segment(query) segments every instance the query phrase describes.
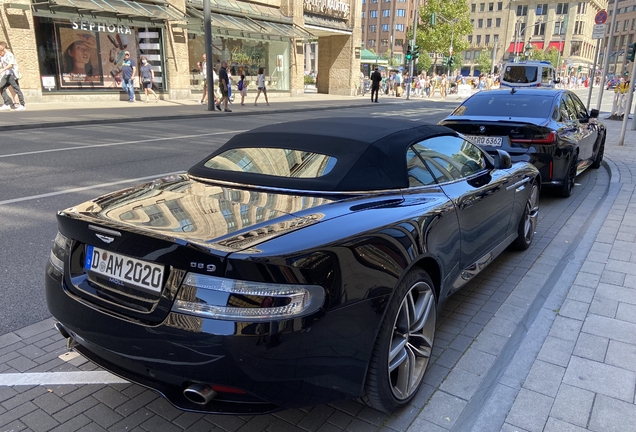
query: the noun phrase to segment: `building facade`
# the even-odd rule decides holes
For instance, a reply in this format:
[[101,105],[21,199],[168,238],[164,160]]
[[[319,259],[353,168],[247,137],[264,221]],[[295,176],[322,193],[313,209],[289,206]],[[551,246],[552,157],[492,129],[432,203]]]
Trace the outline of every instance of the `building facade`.
[[[616,23],[614,33],[610,36],[612,14],[614,10],[614,0],[608,6],[608,20],[606,26],[605,46],[609,46],[609,56],[608,73],[624,76],[631,74],[633,65],[627,61],[626,56],[627,45],[634,43],[636,40],[636,0],[621,1],[617,4]],[[602,61],[606,51],[602,51],[599,62]]]
[[590,0],[582,2],[571,2],[538,0],[530,1],[524,0],[496,2],[484,2],[479,0],[470,3],[471,15],[474,31],[468,38],[470,49],[463,53],[464,61],[463,72],[471,75],[491,71],[479,71],[475,61],[483,50],[491,53],[496,49],[494,65],[499,65],[518,57],[524,58],[524,52],[531,46],[546,51],[553,47],[559,51],[559,65],[554,66],[562,73],[581,69],[581,74],[587,74],[593,64],[597,40],[591,39],[595,16],[601,9],[607,9],[607,2],[603,0]]
[[383,56],[393,52],[395,63],[402,64],[408,43],[407,38],[407,32],[412,26],[416,9],[416,0],[362,0],[361,26],[363,47]]
[[[156,90],[165,99],[180,100],[200,97],[203,83],[198,64],[205,50],[202,0],[50,0],[46,1],[4,0],[0,9],[0,17],[5,31],[3,38],[15,55],[20,67],[20,83],[28,103],[38,101],[65,101],[123,99],[125,95],[120,90],[123,54],[128,50],[137,64],[143,55],[153,66]],[[345,95],[355,92],[359,67],[360,27],[361,6],[353,0],[258,0],[254,1],[210,0],[212,14],[213,62],[216,69],[222,60],[227,60],[234,76],[245,74],[250,86],[254,86],[258,70],[264,67],[269,93],[297,96],[304,94],[305,42],[314,41],[320,66],[318,92]]]

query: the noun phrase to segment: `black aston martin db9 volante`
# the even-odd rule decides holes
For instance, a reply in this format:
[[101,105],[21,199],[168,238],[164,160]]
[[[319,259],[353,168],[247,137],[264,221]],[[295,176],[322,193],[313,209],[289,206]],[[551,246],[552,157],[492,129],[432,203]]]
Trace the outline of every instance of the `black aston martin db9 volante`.
[[487,149],[502,149],[510,154],[512,161],[527,161],[533,163],[540,171],[543,186],[553,187],[560,196],[567,197],[571,195],[576,176],[589,167],[600,168],[603,159],[606,134],[605,126],[597,120],[600,111],[593,109],[589,112],[575,93],[565,89],[533,89],[496,90],[476,93],[467,99],[440,123],[463,134],[473,142]]
[[444,300],[469,281],[509,245],[525,250],[533,239],[538,214],[539,172],[530,163],[512,163],[506,152],[498,150],[492,157],[448,128],[405,121],[351,118],[328,118],[265,126],[236,136],[184,174],[172,176],[96,198],[58,213],[58,232],[46,270],[47,304],[69,345],[100,366],[131,381],[156,390],[182,410],[221,413],[259,413],[361,396],[370,406],[389,412],[409,403],[420,386],[431,354],[438,312]]

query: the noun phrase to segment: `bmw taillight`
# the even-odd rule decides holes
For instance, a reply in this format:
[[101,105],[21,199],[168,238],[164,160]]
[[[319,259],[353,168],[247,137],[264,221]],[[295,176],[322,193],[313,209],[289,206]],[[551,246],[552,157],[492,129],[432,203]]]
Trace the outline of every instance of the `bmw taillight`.
[[53,242],[51,250],[49,259],[52,266],[56,270],[61,274],[65,273],[64,272],[64,263],[67,259],[70,248],[71,243],[69,239],[59,232],[58,232]]
[[551,131],[545,134],[536,134],[530,138],[515,138],[514,136],[510,138],[511,142],[519,143],[532,144],[538,144],[547,145],[556,143],[557,135],[555,131]]
[[188,273],[185,278],[172,308],[172,312],[222,320],[237,320],[253,322],[258,321],[270,321],[294,318],[307,315],[317,311],[323,305],[325,293],[322,286],[266,283],[236,280],[192,273]]

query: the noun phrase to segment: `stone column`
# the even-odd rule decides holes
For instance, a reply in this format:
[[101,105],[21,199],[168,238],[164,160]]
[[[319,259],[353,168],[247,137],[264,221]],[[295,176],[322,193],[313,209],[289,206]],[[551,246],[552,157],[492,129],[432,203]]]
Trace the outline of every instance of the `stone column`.
[[[292,39],[290,47],[290,96],[304,96],[304,42],[300,39]],[[281,12],[285,15],[292,18],[294,24],[301,28],[304,28],[303,4],[303,0],[290,0],[285,2],[281,2]]]
[[33,16],[31,10],[29,0],[12,0],[12,3],[23,5],[27,9],[7,8],[4,4],[0,3],[0,19],[4,31],[2,36],[0,36],[0,41],[7,42],[7,47],[14,55],[18,64],[20,75],[21,73],[20,84],[27,105],[31,102],[38,102],[42,100],[42,88],[40,80],[40,74]]
[[319,50],[317,55],[318,71],[317,69],[318,84],[317,88],[319,93],[324,93],[342,95],[355,95],[359,80],[360,64],[360,58],[356,58],[355,53],[361,46],[361,14],[362,6],[361,2],[350,1],[350,13],[348,24],[352,27],[353,31],[351,35],[338,35],[319,37]]
[[[187,29],[172,27],[177,22],[171,21],[166,24],[164,46],[164,55],[169,96],[170,100],[181,100],[193,98],[190,88],[190,79]],[[186,8],[186,4],[185,0],[168,0],[171,5],[175,6],[176,10],[184,11]],[[186,24],[183,20],[180,24]]]

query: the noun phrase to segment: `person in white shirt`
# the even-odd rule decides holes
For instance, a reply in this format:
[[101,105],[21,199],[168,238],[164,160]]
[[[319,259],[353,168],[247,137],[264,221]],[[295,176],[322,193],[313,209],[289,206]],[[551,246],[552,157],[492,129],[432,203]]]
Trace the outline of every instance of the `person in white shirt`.
[[18,66],[13,53],[7,50],[7,44],[4,42],[0,42],[0,92],[4,101],[4,105],[0,109],[1,110],[10,110],[14,104],[12,99],[9,95],[7,89],[11,86],[19,99],[20,104],[15,107],[16,111],[25,110],[25,103],[24,98],[19,86],[19,77]]
[[258,69],[257,83],[257,87],[258,91],[256,96],[254,105],[256,106],[257,104],[258,99],[261,93],[261,91],[264,95],[266,102],[268,106],[270,105],[268,101],[267,92],[265,84],[264,68],[262,67]]

